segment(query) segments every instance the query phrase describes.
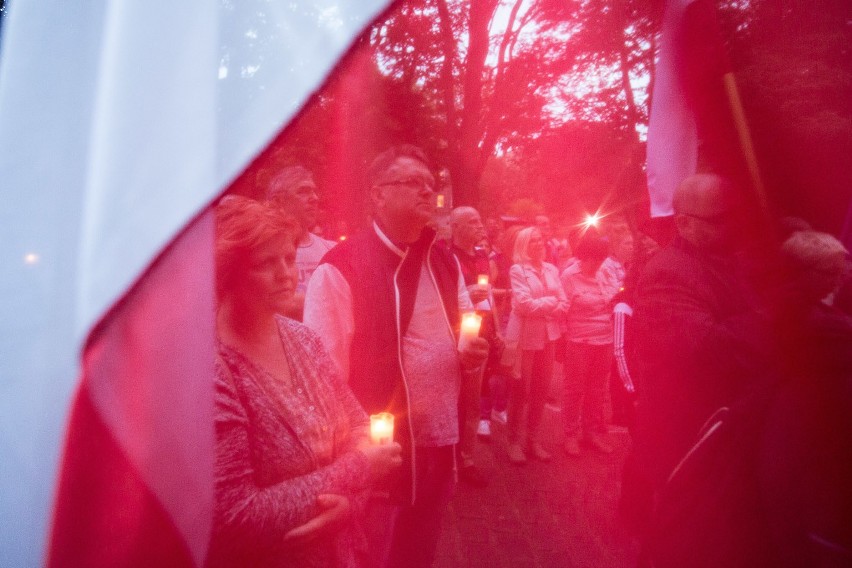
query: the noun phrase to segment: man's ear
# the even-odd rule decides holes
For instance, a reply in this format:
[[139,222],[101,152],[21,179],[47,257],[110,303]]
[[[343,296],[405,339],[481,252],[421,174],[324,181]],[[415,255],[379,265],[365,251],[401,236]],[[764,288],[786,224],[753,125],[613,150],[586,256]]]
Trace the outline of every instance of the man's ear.
[[675,213],[674,219],[675,227],[677,231],[681,236],[688,237],[691,230],[691,218],[686,215]]
[[373,205],[377,209],[381,208],[384,202],[384,192],[382,188],[378,186],[373,186],[370,190],[370,198]]

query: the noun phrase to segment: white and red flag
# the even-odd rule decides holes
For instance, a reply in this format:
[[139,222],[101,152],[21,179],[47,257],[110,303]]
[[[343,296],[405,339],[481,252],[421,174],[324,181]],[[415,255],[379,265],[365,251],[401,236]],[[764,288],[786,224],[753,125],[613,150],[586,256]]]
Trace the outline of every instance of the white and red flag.
[[209,205],[288,123],[362,29],[386,5],[386,0],[263,2],[97,0],[93,2],[10,2],[0,53],[0,241],[4,274],[0,288],[0,517],[0,566],[113,566],[199,566],[204,563],[212,519],[213,411],[213,226]]
[[683,179],[696,172],[700,161],[725,175],[737,175],[741,157],[722,78],[730,67],[718,28],[715,3],[710,0],[671,0],[666,3],[650,113],[647,146],[647,175],[652,217],[672,216],[672,200],[675,189]]

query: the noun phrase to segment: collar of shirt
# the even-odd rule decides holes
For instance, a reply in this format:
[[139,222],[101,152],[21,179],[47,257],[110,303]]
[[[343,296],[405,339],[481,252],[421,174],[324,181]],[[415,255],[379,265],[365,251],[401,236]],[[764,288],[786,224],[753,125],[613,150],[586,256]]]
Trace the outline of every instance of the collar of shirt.
[[373,225],[374,230],[379,238],[387,247],[398,255],[402,258],[405,254],[405,250],[394,243],[381,229],[378,224],[374,220]]

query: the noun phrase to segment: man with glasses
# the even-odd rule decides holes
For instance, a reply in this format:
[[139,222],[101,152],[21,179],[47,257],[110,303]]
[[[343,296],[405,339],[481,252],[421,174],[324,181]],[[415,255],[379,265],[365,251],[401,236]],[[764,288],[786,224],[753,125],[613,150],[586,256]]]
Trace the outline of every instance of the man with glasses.
[[463,373],[478,371],[488,355],[488,342],[477,337],[459,352],[456,337],[462,311],[473,307],[456,260],[446,248],[434,246],[435,234],[427,225],[436,207],[435,180],[421,149],[405,144],[388,149],[374,160],[368,171],[368,188],[374,211],[374,224],[335,247],[326,255],[309,283],[305,309],[305,323],[318,331],[334,360],[368,413],[391,412],[395,418],[395,439],[403,446],[403,465],[389,487],[392,508],[374,500],[370,508],[377,518],[368,520],[371,529],[392,528],[390,539],[372,535],[372,565],[424,567],[432,564],[443,513],[454,489],[454,447],[458,440],[458,396]]
[[652,257],[641,274],[636,290],[634,320],[639,397],[634,451],[630,461],[640,476],[624,480],[624,491],[628,494],[638,486],[634,481],[658,491],[694,442],[703,424],[720,407],[729,406],[772,367],[769,351],[769,334],[756,294],[744,277],[734,249],[732,188],[726,180],[714,174],[698,174],[685,179],[674,195],[676,237],[672,243]]

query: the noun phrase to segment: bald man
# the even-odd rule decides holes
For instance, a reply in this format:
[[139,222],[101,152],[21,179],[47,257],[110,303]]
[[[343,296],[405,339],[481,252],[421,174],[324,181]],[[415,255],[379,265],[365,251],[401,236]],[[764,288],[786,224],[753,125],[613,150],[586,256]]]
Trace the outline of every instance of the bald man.
[[[485,251],[477,247],[486,236],[485,228],[479,213],[475,208],[468,206],[460,206],[451,211],[450,224],[452,235],[452,251],[458,260],[464,280],[471,298],[478,311],[483,317],[483,332],[494,329],[487,289],[478,285],[477,280],[479,275],[483,274],[492,278],[489,259]],[[488,429],[480,428],[480,399],[484,367],[475,372],[464,374],[459,395],[459,435],[458,454],[460,459],[459,476],[460,480],[471,485],[482,487],[487,485],[488,481],[475,465],[474,458],[477,435],[490,436],[490,422],[484,422]]]
[[742,275],[743,271],[735,261],[733,231],[734,213],[731,188],[727,181],[715,174],[697,174],[686,179],[677,190],[674,199],[676,239],[647,263],[637,286],[634,321],[637,368],[640,372],[639,399],[634,457],[653,487],[659,489],[694,442],[703,424],[720,407],[729,405],[738,399],[754,380],[764,375],[772,365],[768,355],[768,329],[760,313],[757,296]]

